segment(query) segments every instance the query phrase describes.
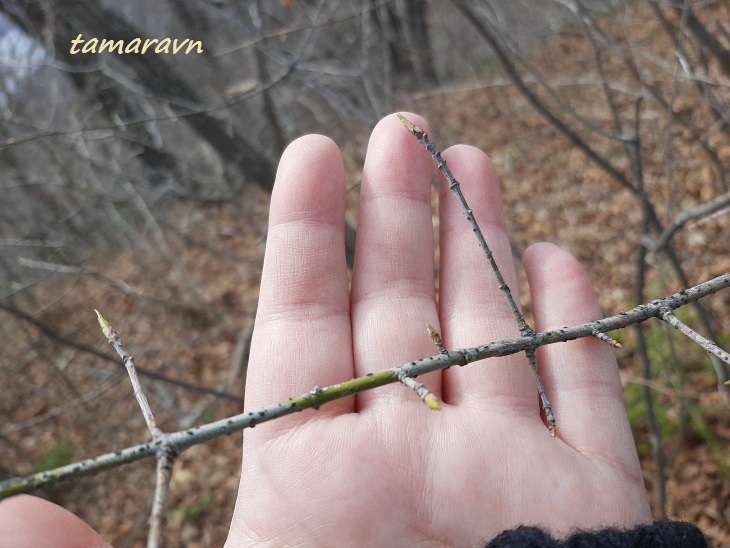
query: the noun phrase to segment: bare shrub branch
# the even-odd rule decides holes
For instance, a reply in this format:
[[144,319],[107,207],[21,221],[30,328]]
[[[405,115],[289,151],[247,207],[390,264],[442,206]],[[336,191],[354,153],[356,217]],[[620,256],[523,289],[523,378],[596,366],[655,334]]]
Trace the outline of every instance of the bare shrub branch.
[[179,451],[206,441],[307,409],[316,409],[329,402],[399,381],[398,374],[402,372],[409,377],[416,377],[437,370],[443,370],[456,365],[462,366],[489,358],[505,356],[536,349],[542,346],[610,332],[659,317],[666,312],[697,301],[730,286],[730,272],[693,287],[630,309],[606,318],[579,325],[485,344],[479,346],[455,350],[403,364],[399,366],[325,387],[317,387],[294,398],[186,430],[165,434],[156,440],[109,453],[54,469],[0,482],[0,498],[31,491],[43,486],[49,485],[94,473],[155,455],[164,446],[170,446]]

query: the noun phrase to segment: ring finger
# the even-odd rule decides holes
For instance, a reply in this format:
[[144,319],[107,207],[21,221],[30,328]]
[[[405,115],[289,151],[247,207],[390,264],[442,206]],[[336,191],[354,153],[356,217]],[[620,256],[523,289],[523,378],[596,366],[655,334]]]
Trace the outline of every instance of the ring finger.
[[[458,203],[441,175],[440,188],[440,242],[441,246],[440,293],[440,316],[444,341],[448,349],[474,346],[520,335],[517,325],[487,261]],[[443,382],[443,396],[446,403],[471,405],[479,409],[498,407],[531,414],[538,412],[534,381],[524,355],[519,354],[502,358],[493,358],[466,368],[453,368],[445,372]],[[456,146],[446,151],[443,155],[457,179],[506,282],[510,287],[515,300],[519,302],[512,254],[501,202],[498,177],[489,158],[479,150],[469,146]]]

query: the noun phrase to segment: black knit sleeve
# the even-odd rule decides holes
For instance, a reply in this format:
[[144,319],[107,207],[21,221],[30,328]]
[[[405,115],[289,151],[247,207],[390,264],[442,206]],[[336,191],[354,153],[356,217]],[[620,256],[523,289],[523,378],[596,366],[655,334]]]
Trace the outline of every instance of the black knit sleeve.
[[594,532],[580,531],[561,541],[551,538],[549,534],[539,528],[522,526],[516,529],[503,532],[486,545],[486,548],[671,548],[705,548],[709,546],[702,532],[693,524],[681,522],[665,521],[649,525],[642,525],[632,530],[607,529]]

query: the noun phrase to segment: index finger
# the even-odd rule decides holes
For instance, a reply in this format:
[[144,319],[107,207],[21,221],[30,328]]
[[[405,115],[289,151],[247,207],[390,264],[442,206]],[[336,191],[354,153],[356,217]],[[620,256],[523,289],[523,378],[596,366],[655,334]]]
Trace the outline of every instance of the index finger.
[[[295,140],[286,150],[281,159],[271,200],[268,236],[255,326],[251,347],[246,390],[246,408],[251,409],[298,395],[317,385],[325,386],[349,379],[353,374],[348,285],[344,238],[345,182],[343,165],[339,149],[333,141],[323,136],[311,135]],[[354,403],[352,397],[329,404],[318,416],[327,415],[329,411],[339,412],[352,410]],[[302,419],[289,417],[275,422],[286,425],[287,419],[297,421]]]

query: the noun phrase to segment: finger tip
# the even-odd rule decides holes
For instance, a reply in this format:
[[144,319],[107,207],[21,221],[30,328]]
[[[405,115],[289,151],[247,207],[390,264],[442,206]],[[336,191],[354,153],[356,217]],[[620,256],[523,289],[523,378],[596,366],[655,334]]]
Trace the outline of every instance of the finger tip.
[[539,242],[531,245],[526,249],[523,255],[523,263],[526,270],[530,270],[543,272],[547,276],[556,274],[567,270],[585,272],[582,264],[575,258],[571,252],[556,244],[549,242]]
[[[510,248],[506,238],[502,238],[500,246],[494,242],[495,234],[487,235],[497,226],[501,233],[507,234],[507,226],[503,208],[501,186],[495,166],[487,154],[478,148],[467,145],[454,145],[442,153],[451,173],[459,183],[463,194],[486,236],[493,240],[489,246]],[[439,171],[439,198],[443,213],[442,220],[445,231],[455,230],[464,234],[472,230],[468,224],[463,222],[460,202],[449,196],[452,190],[443,173]]]
[[537,242],[530,245],[525,251],[523,257],[523,261],[531,261],[533,262],[557,253],[570,253],[560,246],[550,242]]
[[307,163],[313,160],[336,158],[339,160],[339,149],[336,143],[330,138],[326,136],[317,134],[308,134],[300,137],[291,142],[283,152],[279,168],[279,171],[293,163],[298,170],[303,169],[302,162]]
[[333,140],[326,136],[313,134],[301,137],[293,141],[285,150],[280,161],[272,194],[272,210],[284,209],[302,211],[322,203],[322,207],[328,207],[331,202],[340,201],[339,194],[344,188],[344,165],[338,146]]
[[96,547],[109,546],[90,526],[74,514],[55,504],[35,496],[23,495],[18,495],[0,502],[0,536],[3,540],[3,546],[43,546],[48,545],[48,539],[53,539],[53,546],[92,546]]
[[489,186],[499,190],[499,178],[495,167],[490,157],[485,152],[478,148],[470,145],[458,144],[447,148],[442,155],[444,159],[448,162],[453,175],[463,183],[468,185],[471,180],[480,180]]
[[466,144],[457,144],[449,147],[443,152],[443,156],[447,159],[466,161],[474,163],[480,163],[492,171],[496,171],[492,161],[488,154],[478,147]]
[[411,112],[400,111],[386,116],[377,123],[371,134],[368,150],[373,150],[377,148],[382,147],[387,150],[391,150],[398,151],[401,155],[416,151],[417,154],[426,156],[428,154],[424,146],[412,135],[397,116],[402,116],[430,136],[431,128],[427,121],[423,117]]
[[527,275],[534,304],[543,312],[539,314],[545,323],[542,328],[554,327],[553,323],[557,322],[563,325],[580,323],[597,319],[601,314],[600,306],[589,275],[581,263],[568,251],[552,243],[542,242],[530,246],[523,255],[523,264]]
[[409,111],[397,111],[386,116],[378,122],[374,131],[379,130],[379,128],[390,128],[395,125],[403,128],[403,124],[399,118],[402,117],[413,124],[426,133],[430,133],[431,129],[429,124],[424,118],[417,114]]
[[401,112],[386,116],[373,129],[368,145],[363,174],[363,183],[361,197],[369,195],[371,187],[398,187],[407,192],[413,189],[413,180],[424,184],[417,185],[419,194],[430,187],[429,183],[432,177],[432,164],[429,152],[418,139],[414,137],[398,118],[399,113],[426,133],[430,131],[429,124],[421,117],[411,112]]

